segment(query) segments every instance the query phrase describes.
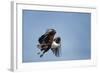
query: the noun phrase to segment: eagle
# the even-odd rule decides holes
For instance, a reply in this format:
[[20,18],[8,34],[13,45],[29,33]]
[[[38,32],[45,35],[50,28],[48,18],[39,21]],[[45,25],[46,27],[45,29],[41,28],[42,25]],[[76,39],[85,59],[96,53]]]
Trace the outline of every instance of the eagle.
[[51,50],[56,57],[59,57],[60,55],[61,42],[61,38],[59,37],[55,37],[56,32],[57,33],[55,29],[48,29],[44,34],[40,36],[38,40],[39,44],[37,46],[40,50],[41,51],[36,54],[40,54],[40,57],[43,57],[44,54],[49,51],[50,48]]

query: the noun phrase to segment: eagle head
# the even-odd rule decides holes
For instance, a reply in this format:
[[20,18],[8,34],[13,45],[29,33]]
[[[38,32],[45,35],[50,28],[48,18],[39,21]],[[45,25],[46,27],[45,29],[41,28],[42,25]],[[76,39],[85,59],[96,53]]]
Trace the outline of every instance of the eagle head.
[[61,38],[59,37],[57,37],[53,40],[57,43],[60,43],[61,42]]

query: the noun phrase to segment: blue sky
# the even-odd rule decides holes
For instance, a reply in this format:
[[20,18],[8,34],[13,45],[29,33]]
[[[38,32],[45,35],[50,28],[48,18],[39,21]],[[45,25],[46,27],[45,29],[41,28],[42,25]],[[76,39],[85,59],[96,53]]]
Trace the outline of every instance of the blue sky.
[[[89,13],[85,13],[69,12],[60,12],[48,11],[44,11],[28,10],[23,10],[23,29],[23,44],[22,55],[22,59],[24,63],[27,62],[36,62],[47,61],[51,61],[72,60],[77,60],[90,59],[91,57],[91,35],[90,37],[91,29],[91,14]],[[49,50],[41,59],[37,53],[40,50],[37,47],[38,42],[38,38],[49,28],[52,28],[56,30],[57,32],[56,36],[60,36],[61,38],[61,57],[55,57],[55,55]]]

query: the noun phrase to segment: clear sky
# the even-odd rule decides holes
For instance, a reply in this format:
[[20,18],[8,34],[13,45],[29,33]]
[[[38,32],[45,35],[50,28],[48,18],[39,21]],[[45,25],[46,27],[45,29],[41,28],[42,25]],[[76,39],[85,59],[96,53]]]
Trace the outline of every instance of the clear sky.
[[[51,61],[72,60],[77,60],[90,59],[91,57],[91,35],[91,14],[89,13],[85,13],[69,12],[61,12],[45,11],[28,10],[23,10],[23,29],[23,44],[22,55],[22,59],[24,63],[27,62],[36,62],[47,61]],[[57,57],[53,54],[51,50],[49,50],[41,59],[38,54],[37,56],[37,52],[39,52],[39,51],[38,47],[37,49],[38,39],[48,28],[52,28],[56,30],[57,32],[57,34],[56,35],[61,37],[61,57]]]

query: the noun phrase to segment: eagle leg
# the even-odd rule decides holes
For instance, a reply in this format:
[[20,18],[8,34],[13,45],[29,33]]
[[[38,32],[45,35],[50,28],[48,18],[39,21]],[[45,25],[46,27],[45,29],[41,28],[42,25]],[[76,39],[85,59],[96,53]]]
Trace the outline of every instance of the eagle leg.
[[40,57],[44,57],[43,56],[49,49],[48,47],[47,50],[46,48],[40,56]]
[[43,54],[41,54],[40,57],[43,57]]

